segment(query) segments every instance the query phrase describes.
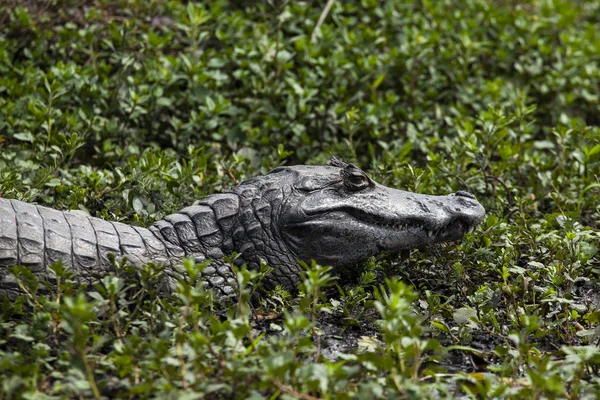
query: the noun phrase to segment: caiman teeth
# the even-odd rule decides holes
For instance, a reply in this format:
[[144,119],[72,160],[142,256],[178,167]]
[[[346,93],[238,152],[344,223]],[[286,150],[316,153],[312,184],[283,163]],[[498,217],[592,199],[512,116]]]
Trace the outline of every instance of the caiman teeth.
[[[453,222],[445,225],[437,229],[430,229],[423,225],[411,225],[407,223],[375,223],[384,228],[402,231],[409,231],[418,230],[424,233],[428,238],[437,237],[444,235],[449,227],[453,225]],[[474,226],[470,226],[462,233],[471,233],[475,231],[476,227]]]
[[[431,229],[423,225],[412,225],[408,223],[378,222],[380,223],[375,222],[375,224],[383,228],[406,232],[410,231],[413,232],[417,230],[421,232],[415,234],[423,234],[429,238],[442,236],[448,233],[448,229],[452,226],[454,226],[454,221],[451,222],[437,229]],[[474,233],[476,226],[471,225],[471,226],[461,228],[463,233]]]

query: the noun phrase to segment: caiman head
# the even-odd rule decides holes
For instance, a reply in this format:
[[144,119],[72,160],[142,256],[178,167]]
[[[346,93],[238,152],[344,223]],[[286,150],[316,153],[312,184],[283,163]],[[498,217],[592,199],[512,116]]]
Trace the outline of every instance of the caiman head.
[[[334,267],[339,273],[344,271],[343,267],[355,265],[372,256],[388,252],[392,253],[459,239],[467,232],[472,232],[485,217],[485,210],[472,194],[462,191],[446,196],[431,196],[394,189],[378,184],[356,166],[334,159],[326,166],[294,166],[277,168],[268,174],[254,193],[253,207],[255,215],[268,215],[268,224],[263,217],[261,227],[269,229],[268,240],[278,243],[268,246],[267,257],[271,263],[289,264],[298,260],[309,262],[314,259],[318,263]],[[299,268],[292,271],[288,268],[289,273],[299,273]],[[250,180],[251,185],[260,181]]]

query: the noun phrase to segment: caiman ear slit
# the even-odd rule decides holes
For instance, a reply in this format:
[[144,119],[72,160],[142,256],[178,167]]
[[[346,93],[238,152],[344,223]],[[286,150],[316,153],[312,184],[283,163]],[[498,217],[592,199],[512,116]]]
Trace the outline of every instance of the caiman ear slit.
[[341,168],[345,168],[349,165],[348,164],[332,156],[330,160],[326,165],[329,166],[337,167]]

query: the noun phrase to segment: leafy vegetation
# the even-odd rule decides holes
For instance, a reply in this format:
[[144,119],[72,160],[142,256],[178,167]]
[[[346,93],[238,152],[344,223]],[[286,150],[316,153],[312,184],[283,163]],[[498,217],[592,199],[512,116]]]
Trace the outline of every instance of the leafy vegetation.
[[227,305],[191,283],[204,266],[185,263],[176,293],[172,297],[155,293],[161,269],[151,265],[138,272],[118,262],[93,289],[84,291],[60,265],[53,267],[62,284],[45,294],[25,267],[13,271],[29,294],[12,303],[4,299],[0,323],[0,398],[7,398],[366,398],[430,398],[464,396],[487,398],[597,398],[600,394],[600,264],[598,253],[600,218],[600,1],[372,0],[335,1],[326,14],[324,1],[218,1],[198,3],[161,0],[7,1],[0,3],[0,195],[63,209],[80,209],[99,217],[145,226],[209,193],[221,191],[281,164],[324,163],[332,154],[359,164],[385,185],[426,193],[443,194],[462,189],[473,192],[489,212],[484,224],[460,243],[413,251],[406,257],[373,260],[356,283],[340,282],[327,267],[310,265],[298,296],[278,290],[250,303],[262,273],[239,270],[240,293],[237,301]]

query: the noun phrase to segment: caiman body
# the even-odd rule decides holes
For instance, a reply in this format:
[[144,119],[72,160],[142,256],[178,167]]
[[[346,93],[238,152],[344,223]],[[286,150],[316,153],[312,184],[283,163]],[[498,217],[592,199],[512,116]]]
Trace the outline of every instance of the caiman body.
[[470,193],[461,191],[447,196],[429,196],[389,188],[376,183],[355,166],[334,159],[328,165],[280,167],[266,175],[247,180],[227,193],[212,195],[146,228],[111,222],[73,212],[62,211],[14,200],[0,198],[0,294],[16,295],[19,291],[16,283],[7,271],[7,266],[24,265],[40,278],[49,278],[49,265],[60,260],[73,271],[81,282],[94,283],[94,278],[110,264],[108,254],[126,258],[135,266],[150,262],[166,266],[167,275],[174,279],[170,273],[187,256],[199,261],[212,260],[202,274],[206,285],[226,295],[233,292],[236,284],[228,263],[223,260],[224,255],[238,253],[236,264],[257,268],[262,259],[274,268],[266,281],[268,287],[281,285],[289,289],[295,288],[300,278],[301,269],[297,261],[314,261],[334,267],[337,273],[343,273],[345,268],[353,268],[369,257],[384,252],[394,252],[458,239],[476,227],[484,218],[484,209]]

